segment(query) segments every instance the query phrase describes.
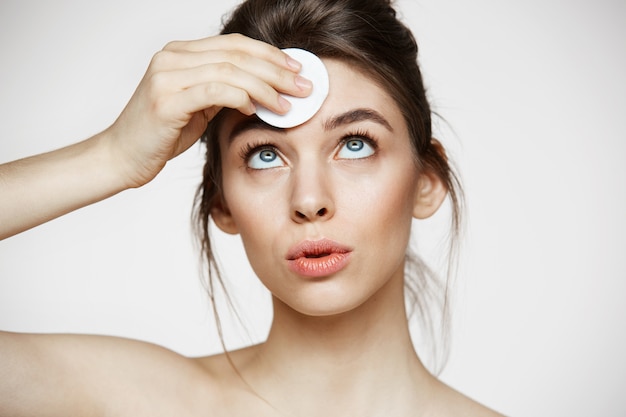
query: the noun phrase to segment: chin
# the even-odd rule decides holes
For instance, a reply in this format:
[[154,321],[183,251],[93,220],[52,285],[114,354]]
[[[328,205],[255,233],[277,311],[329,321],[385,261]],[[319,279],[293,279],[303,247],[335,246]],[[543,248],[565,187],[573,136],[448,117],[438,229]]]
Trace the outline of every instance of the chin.
[[311,317],[329,317],[340,316],[356,310],[367,301],[367,298],[361,298],[355,297],[355,291],[343,292],[339,293],[335,292],[331,294],[307,294],[297,299],[286,299],[279,301],[289,309],[300,315]]
[[338,306],[312,306],[309,308],[300,308],[296,310],[299,314],[309,317],[314,318],[324,318],[337,317],[345,314],[350,312],[354,310],[354,308],[349,308]]

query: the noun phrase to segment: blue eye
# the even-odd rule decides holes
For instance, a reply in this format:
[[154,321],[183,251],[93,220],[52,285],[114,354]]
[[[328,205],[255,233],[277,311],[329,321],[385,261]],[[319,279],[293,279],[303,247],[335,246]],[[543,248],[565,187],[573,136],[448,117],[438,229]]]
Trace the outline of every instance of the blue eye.
[[256,169],[265,169],[278,167],[285,166],[282,160],[275,151],[271,149],[265,148],[252,153],[250,155],[247,163],[249,168]]
[[375,148],[368,140],[352,138],[344,141],[337,155],[338,159],[354,159],[367,158],[375,153]]

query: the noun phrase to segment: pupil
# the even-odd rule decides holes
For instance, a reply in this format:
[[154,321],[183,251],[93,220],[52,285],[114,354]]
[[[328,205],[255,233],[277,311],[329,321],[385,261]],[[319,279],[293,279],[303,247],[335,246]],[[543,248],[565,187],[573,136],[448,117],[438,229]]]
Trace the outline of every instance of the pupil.
[[261,160],[265,162],[271,162],[275,160],[276,158],[276,154],[272,151],[268,150],[260,152],[260,156]]
[[364,146],[364,144],[362,141],[358,140],[352,140],[347,143],[347,145],[348,149],[352,151],[357,151],[361,150]]

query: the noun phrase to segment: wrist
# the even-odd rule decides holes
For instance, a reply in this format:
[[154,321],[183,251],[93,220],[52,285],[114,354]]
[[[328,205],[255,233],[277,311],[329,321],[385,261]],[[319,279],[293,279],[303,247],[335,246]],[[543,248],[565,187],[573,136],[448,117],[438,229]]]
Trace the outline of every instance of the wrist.
[[96,154],[98,159],[98,163],[102,170],[103,179],[111,185],[111,191],[120,192],[128,189],[141,187],[152,179],[146,175],[142,175],[141,165],[131,149],[125,142],[125,135],[120,134],[115,126],[111,126],[102,132],[94,136],[94,144],[97,149]]

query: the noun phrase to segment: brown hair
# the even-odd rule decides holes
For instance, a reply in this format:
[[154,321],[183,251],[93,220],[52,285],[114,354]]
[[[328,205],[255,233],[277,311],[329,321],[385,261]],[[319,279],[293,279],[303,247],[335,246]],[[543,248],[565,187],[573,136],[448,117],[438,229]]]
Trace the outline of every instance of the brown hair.
[[[405,284],[408,301],[418,313],[423,328],[434,337],[433,321],[429,313],[433,302],[437,303],[445,327],[448,312],[447,293],[449,276],[452,268],[460,225],[462,191],[458,180],[438,142],[432,140],[431,113],[417,60],[418,46],[411,32],[397,17],[390,0],[248,0],[239,5],[225,21],[221,34],[237,33],[266,42],[280,48],[295,47],[310,51],[322,58],[334,58],[348,63],[364,73],[381,86],[396,100],[406,122],[413,147],[416,164],[420,170],[428,170],[440,178],[447,188],[452,211],[449,261],[445,280],[442,284],[413,251],[408,252]],[[215,260],[209,233],[210,211],[221,195],[221,165],[217,134],[220,119],[219,115],[209,125],[203,137],[206,148],[206,161],[203,182],[197,192],[195,216],[204,255],[209,267],[207,288],[214,302],[214,278],[224,288]]]

